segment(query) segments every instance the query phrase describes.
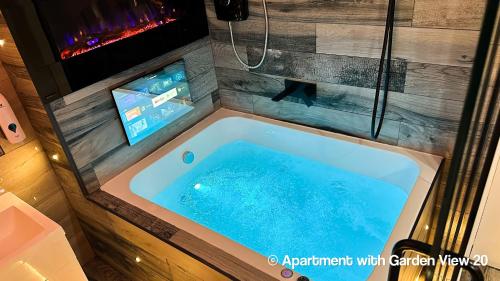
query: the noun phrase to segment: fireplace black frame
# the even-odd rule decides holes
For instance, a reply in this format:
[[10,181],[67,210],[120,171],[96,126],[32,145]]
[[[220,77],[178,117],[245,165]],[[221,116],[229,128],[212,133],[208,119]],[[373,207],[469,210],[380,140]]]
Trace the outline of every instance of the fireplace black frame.
[[191,0],[194,4],[190,6],[188,16],[171,23],[152,29],[136,35],[65,60],[61,59],[52,37],[47,35],[47,26],[39,15],[35,4],[30,0],[2,0],[0,4],[1,10],[39,95],[45,104],[113,75],[187,44],[208,35],[208,23],[203,0]]

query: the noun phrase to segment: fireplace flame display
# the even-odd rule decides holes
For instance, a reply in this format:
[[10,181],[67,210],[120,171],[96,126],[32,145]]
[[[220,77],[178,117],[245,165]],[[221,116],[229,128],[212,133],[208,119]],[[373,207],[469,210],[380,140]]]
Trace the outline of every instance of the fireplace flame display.
[[92,50],[118,41],[123,39],[128,38],[157,27],[175,21],[175,18],[165,18],[164,20],[156,21],[143,21],[137,25],[128,27],[123,30],[112,30],[107,32],[90,34],[82,31],[75,36],[69,36],[66,42],[70,45],[60,52],[61,59],[67,59],[88,52]]
[[36,0],[39,9],[48,19],[48,26],[58,48],[61,60],[66,60],[79,55],[150,30],[176,21],[183,15],[185,8],[181,0],[110,0],[106,1],[94,0],[82,0],[78,1],[56,0],[46,1]]

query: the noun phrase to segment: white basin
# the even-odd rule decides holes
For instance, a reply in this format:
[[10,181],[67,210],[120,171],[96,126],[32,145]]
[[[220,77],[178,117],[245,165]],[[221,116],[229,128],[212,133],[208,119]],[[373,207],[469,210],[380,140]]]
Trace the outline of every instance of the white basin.
[[83,281],[87,280],[74,254],[62,228],[44,215],[11,193],[7,193],[0,196],[0,280],[33,281],[64,281],[68,280],[75,281]]
[[13,205],[0,213],[0,223],[2,227],[0,229],[0,257],[6,257],[16,250],[21,248],[32,241],[38,236],[43,233],[44,228]]

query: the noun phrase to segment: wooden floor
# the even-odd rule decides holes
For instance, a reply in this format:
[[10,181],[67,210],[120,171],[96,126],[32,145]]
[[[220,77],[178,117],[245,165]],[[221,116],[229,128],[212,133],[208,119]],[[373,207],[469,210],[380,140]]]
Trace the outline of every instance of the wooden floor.
[[83,269],[89,281],[129,281],[131,280],[124,276],[113,268],[100,258],[96,257],[91,261],[86,264]]

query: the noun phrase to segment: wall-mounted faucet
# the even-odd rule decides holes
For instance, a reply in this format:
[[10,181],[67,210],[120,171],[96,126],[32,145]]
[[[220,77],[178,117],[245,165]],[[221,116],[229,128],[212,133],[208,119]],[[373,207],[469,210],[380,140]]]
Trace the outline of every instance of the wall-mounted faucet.
[[26,138],[25,134],[21,127],[19,122],[6,98],[0,93],[0,126],[3,133],[9,142],[13,144],[21,142]]
[[303,100],[305,104],[309,107],[313,105],[313,100],[316,100],[316,84],[309,83],[298,81],[291,80],[285,79],[285,90],[280,93],[271,99],[274,101],[279,101],[288,96],[292,96]]

